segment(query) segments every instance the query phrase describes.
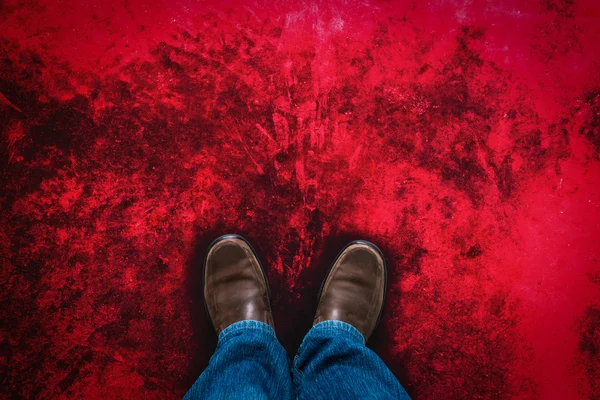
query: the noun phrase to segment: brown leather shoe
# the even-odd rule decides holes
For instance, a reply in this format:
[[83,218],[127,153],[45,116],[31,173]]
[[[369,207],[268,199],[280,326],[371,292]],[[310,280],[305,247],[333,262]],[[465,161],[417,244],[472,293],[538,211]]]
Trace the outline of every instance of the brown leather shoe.
[[382,311],[386,287],[386,269],[385,260],[380,250],[373,244],[366,241],[358,240],[350,243],[341,251],[332,265],[322,287],[319,301],[313,325],[326,320],[341,320],[357,328],[367,341],[377,325]]
[[204,266],[204,296],[206,307],[218,336],[228,325],[243,320],[257,320],[268,324],[274,328],[270,304],[268,283],[260,262],[250,244],[242,236],[228,234],[218,238],[209,247]]

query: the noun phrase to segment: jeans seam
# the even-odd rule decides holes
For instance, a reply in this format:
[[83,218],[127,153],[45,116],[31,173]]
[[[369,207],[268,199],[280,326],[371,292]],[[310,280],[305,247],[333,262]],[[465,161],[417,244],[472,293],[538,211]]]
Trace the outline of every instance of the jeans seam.
[[353,339],[358,340],[364,345],[366,341],[364,337],[360,331],[356,328],[350,324],[343,321],[335,320],[327,320],[317,324],[311,329],[320,330],[335,330],[338,334],[342,331],[344,335]]
[[228,340],[233,336],[243,331],[250,330],[255,332],[259,332],[276,337],[276,336],[272,328],[268,325],[259,321],[249,320],[243,320],[232,324],[225,328],[219,335],[218,340],[218,344],[224,343]]

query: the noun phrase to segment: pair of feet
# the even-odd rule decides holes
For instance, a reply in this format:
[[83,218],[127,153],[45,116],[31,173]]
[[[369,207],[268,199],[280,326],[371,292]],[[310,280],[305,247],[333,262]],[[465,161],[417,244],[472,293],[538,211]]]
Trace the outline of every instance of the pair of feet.
[[[208,250],[204,268],[204,296],[207,309],[215,330],[219,334],[228,326],[241,320],[256,320],[274,326],[270,304],[268,283],[261,265],[251,245],[239,235],[224,235],[213,242]],[[332,265],[322,287],[313,325],[326,320],[339,320],[354,326],[367,340],[377,325],[383,306],[386,284],[386,269],[384,257],[379,249],[372,243],[365,241],[354,241],[347,245],[340,253]]]

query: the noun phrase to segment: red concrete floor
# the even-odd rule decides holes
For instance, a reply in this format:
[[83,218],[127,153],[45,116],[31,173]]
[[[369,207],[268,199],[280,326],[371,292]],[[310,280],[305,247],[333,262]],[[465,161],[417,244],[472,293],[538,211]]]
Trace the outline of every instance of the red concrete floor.
[[391,278],[386,313],[372,344],[415,399],[600,399],[600,5],[597,1],[547,0],[522,1],[434,0],[429,2],[265,1],[203,3],[190,0],[77,1],[1,0],[0,4],[1,258],[0,370],[2,398],[180,398],[206,365],[216,342],[203,310],[198,269],[207,244],[221,233],[238,232],[252,240],[268,267],[278,336],[292,355],[312,322],[316,293],[330,261],[347,240],[362,237],[378,243],[388,257]]

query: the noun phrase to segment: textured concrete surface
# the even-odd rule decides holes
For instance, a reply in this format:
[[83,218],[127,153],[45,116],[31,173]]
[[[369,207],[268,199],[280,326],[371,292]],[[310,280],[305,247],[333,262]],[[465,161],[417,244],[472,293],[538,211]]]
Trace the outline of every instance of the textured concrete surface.
[[292,355],[310,326],[318,288],[334,255],[348,239],[365,238],[381,246],[390,266],[389,300],[381,327],[371,343],[415,399],[600,399],[600,158],[600,5],[593,0],[380,2],[294,1],[199,2],[190,0],[146,1],[4,0],[0,2],[0,264],[0,369],[2,398],[180,398],[201,371],[214,349],[215,337],[207,323],[200,294],[199,268],[207,244],[221,233],[242,233],[255,245],[268,269],[279,338]]

